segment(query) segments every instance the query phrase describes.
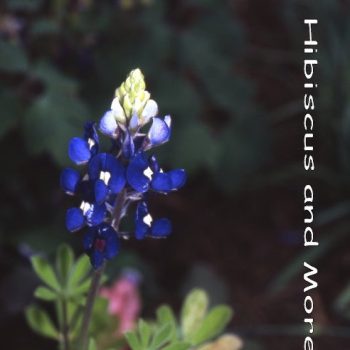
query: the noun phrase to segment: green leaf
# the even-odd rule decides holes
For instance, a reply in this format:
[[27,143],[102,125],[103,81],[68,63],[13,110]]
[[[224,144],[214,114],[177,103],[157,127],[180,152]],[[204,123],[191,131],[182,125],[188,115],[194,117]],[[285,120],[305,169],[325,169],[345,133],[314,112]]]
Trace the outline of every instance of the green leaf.
[[31,328],[36,332],[43,336],[58,340],[59,334],[56,328],[50,318],[48,314],[43,310],[35,306],[29,306],[26,310],[25,314],[28,323]]
[[152,328],[151,327],[147,322],[142,319],[140,319],[138,323],[138,330],[140,335],[142,347],[146,349],[149,344],[152,332]]
[[201,323],[205,316],[207,311],[209,300],[207,293],[201,289],[193,289],[187,296],[184,302],[181,312],[181,327],[184,338],[186,340],[200,327]]
[[12,43],[6,42],[0,39],[0,70],[12,73],[13,72],[23,72],[28,68],[28,64],[25,52],[19,45]]
[[158,349],[163,346],[170,340],[172,328],[171,324],[166,324],[164,325],[163,325],[157,329],[156,330],[153,338],[150,345],[150,349],[154,350]]
[[96,341],[92,338],[90,338],[89,343],[88,350],[97,350],[97,348]]
[[[181,126],[175,124],[174,129],[173,142],[171,143],[164,149],[159,149],[159,158],[165,162],[171,162],[172,167],[184,167],[189,173],[193,173],[201,168],[212,168],[216,166],[216,160],[219,150],[219,142],[210,134],[210,130],[199,120],[193,122],[189,120],[185,125]],[[204,148],[207,150],[206,156],[204,158],[202,152]]]
[[50,287],[57,291],[59,291],[61,288],[56,275],[53,269],[49,264],[46,259],[42,258],[42,257],[37,255],[32,257],[31,260],[33,268],[39,278]]
[[[87,279],[79,285],[74,287],[73,288],[69,290],[69,294],[75,296],[79,295],[84,294],[89,290],[91,283],[91,279]],[[103,284],[102,282],[101,284]]]
[[89,114],[87,107],[78,96],[76,82],[53,68],[47,64],[41,64],[33,70],[33,75],[41,80],[45,87],[43,92],[32,104],[27,110],[23,117],[22,130],[28,151],[34,154],[48,153],[60,164],[64,165],[68,163],[67,146],[69,140],[73,137],[81,134],[81,127]]
[[163,348],[162,350],[186,350],[190,348],[191,346],[190,344],[182,341],[177,341]]
[[132,350],[141,350],[143,349],[139,339],[136,333],[137,332],[131,331],[130,332],[126,332],[124,335],[129,345]]
[[188,339],[194,347],[206,341],[210,340],[220,334],[224,329],[232,317],[232,311],[230,307],[224,305],[220,305],[213,308],[204,319],[200,326],[190,335],[189,335]]
[[40,286],[35,290],[34,295],[36,298],[41,299],[47,301],[52,301],[57,299],[59,295],[50,289],[42,286]]
[[156,311],[158,323],[161,325],[163,325],[167,323],[171,325],[172,327],[171,337],[171,341],[175,341],[177,338],[177,324],[175,316],[171,308],[167,305],[163,305],[159,307],[158,307],[157,311]]
[[58,274],[61,279],[61,281],[65,286],[71,269],[74,263],[74,253],[72,249],[66,244],[61,244],[57,250],[56,261],[56,267]]
[[78,296],[87,292],[91,284],[91,279],[88,277],[91,270],[91,265],[89,259],[86,255],[82,255],[76,262],[71,270],[71,272],[68,277],[67,288],[69,296],[74,297]]

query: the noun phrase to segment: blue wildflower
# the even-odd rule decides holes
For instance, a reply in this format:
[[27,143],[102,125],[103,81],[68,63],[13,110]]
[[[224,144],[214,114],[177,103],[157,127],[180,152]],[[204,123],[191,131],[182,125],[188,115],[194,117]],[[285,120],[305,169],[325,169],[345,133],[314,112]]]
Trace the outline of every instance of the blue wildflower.
[[[97,269],[106,261],[115,256],[119,250],[119,238],[134,235],[136,239],[143,239],[147,237],[158,238],[166,237],[172,232],[171,222],[165,218],[153,220],[149,212],[145,194],[149,191],[167,194],[180,188],[185,184],[186,176],[184,169],[177,169],[165,172],[161,169],[155,156],[149,156],[146,152],[169,141],[171,134],[171,117],[168,115],[163,118],[158,117],[158,104],[150,98],[150,93],[145,90],[145,84],[143,76],[140,70],[133,70],[117,90],[110,108],[101,118],[98,125],[99,131],[111,139],[112,147],[107,151],[99,152],[100,145],[95,123],[91,122],[86,123],[83,138],[75,137],[69,143],[69,157],[77,165],[86,165],[82,173],[72,168],[67,168],[62,171],[60,181],[62,189],[68,194],[77,196],[80,202],[79,206],[68,209],[66,215],[66,227],[71,232],[77,231],[87,226],[87,232],[84,237],[84,247],[90,258],[92,266]],[[135,230],[131,233],[123,232],[119,230],[120,221],[127,213],[131,203],[136,203],[135,222]],[[144,132],[145,127],[150,121],[152,125]]]

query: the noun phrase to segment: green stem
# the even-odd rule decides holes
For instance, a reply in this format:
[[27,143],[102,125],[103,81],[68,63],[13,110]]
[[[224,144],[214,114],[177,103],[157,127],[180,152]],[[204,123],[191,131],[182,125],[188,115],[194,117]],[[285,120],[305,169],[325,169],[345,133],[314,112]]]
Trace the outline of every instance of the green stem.
[[101,268],[97,270],[93,273],[91,284],[88,294],[84,313],[83,318],[81,333],[81,350],[86,350],[88,347],[88,332],[92,314],[94,304],[99,287],[102,275],[104,270],[105,264],[103,264]]
[[[91,283],[87,298],[86,304],[83,317],[80,339],[80,350],[87,350],[88,346],[88,333],[94,304],[98,291],[103,273],[105,266],[105,262],[100,269],[96,270],[93,274]],[[126,191],[124,190],[117,196],[112,217],[112,226],[117,232],[119,225],[121,219],[123,208],[126,198]]]

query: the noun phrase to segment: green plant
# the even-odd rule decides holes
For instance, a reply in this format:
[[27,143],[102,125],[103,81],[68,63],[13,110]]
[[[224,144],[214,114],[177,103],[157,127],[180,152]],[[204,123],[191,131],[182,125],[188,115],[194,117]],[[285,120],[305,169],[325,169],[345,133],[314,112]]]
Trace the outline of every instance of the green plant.
[[231,308],[225,305],[218,305],[208,310],[209,300],[208,295],[204,290],[198,289],[193,289],[187,296],[183,304],[179,321],[173,311],[168,305],[162,305],[156,311],[156,319],[151,321],[139,320],[137,328],[133,331],[126,333],[126,338],[132,350],[156,350],[160,349],[167,350],[185,350],[193,348],[197,348],[221,335],[233,315]]

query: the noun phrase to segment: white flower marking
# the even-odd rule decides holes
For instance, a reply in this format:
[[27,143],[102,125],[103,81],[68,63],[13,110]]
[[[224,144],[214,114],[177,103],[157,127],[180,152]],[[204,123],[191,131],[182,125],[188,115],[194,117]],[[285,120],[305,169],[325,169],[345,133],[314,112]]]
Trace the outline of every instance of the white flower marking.
[[153,220],[152,216],[149,214],[147,214],[143,219],[143,221],[146,225],[150,227]]
[[153,172],[150,167],[149,167],[145,169],[143,173],[150,181],[152,178]]
[[100,173],[100,180],[101,180],[106,184],[104,185],[108,185],[109,179],[110,181],[111,176],[110,172],[106,172],[102,171]]

